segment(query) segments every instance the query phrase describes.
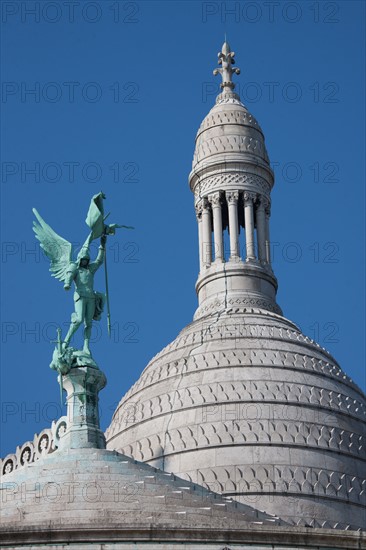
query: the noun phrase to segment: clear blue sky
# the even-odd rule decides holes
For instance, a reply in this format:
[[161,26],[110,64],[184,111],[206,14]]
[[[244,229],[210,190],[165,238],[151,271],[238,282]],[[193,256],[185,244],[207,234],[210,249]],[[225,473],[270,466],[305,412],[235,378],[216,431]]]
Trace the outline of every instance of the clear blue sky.
[[[107,196],[106,208],[112,211],[111,220],[137,227],[134,232],[119,233],[108,245],[113,338],[108,342],[105,317],[95,330],[94,355],[110,382],[101,395],[102,426],[107,427],[115,406],[152,357],[190,322],[196,307],[195,282],[198,270],[197,231],[192,197],[187,184],[197,129],[214,102],[219,79],[212,76],[225,30],[242,72],[236,79],[243,100],[262,126],[276,175],[271,224],[272,239],[275,244],[274,269],[279,281],[278,301],[285,315],[332,352],[343,368],[361,387],[365,387],[364,345],[365,319],[364,282],[365,219],[364,178],[365,116],[364,108],[365,6],[363,2],[238,2],[119,2],[105,1],[67,5],[63,2],[2,2],[2,148],[1,217],[2,269],[1,455],[11,452],[61,414],[56,374],[49,369],[57,323],[66,329],[73,306],[72,297],[49,275],[47,262],[34,251],[38,248],[32,232],[32,207],[36,207],[57,232],[69,240],[80,243],[88,233],[84,221],[91,195],[103,189]],[[98,272],[96,289],[104,290],[103,271]],[[38,3],[39,13],[29,13]],[[225,8],[234,8],[236,13],[225,13]]]

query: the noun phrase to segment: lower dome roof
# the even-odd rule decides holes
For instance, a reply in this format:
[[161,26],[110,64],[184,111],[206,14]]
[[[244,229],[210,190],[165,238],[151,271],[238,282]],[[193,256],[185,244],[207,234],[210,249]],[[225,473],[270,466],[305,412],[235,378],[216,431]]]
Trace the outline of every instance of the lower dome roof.
[[3,476],[1,487],[2,495],[1,520],[2,528],[21,525],[56,530],[67,525],[86,523],[107,525],[112,522],[152,525],[159,523],[178,529],[188,526],[225,528],[231,523],[247,525],[253,522],[263,524],[284,524],[279,518],[270,516],[251,507],[239,504],[171,474],[139,462],[113,451],[83,448],[77,449],[58,450],[47,456]]
[[317,548],[325,546],[335,548],[362,548],[362,533],[351,531],[343,533],[328,530],[290,527],[277,518],[213,493],[173,475],[137,462],[115,452],[98,449],[76,449],[65,451],[57,451],[27,466],[21,467],[3,477],[1,489],[1,520],[0,527],[1,545],[11,549],[59,548],[65,549],[96,548],[131,548],[140,543],[147,548],[203,547],[207,550],[215,550],[221,545],[238,543],[244,548],[270,541],[273,548],[279,549],[291,543],[293,548]]

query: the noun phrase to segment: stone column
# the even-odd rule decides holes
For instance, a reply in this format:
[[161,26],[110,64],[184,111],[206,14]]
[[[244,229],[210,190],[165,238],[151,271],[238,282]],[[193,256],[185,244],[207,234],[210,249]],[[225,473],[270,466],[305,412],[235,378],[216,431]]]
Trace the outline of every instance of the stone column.
[[239,261],[239,238],[238,229],[239,231],[238,223],[238,201],[239,195],[238,191],[231,191],[226,193],[226,198],[228,203],[229,219],[230,246],[230,261]]
[[105,448],[105,436],[100,428],[99,419],[98,394],[100,390],[104,388],[106,384],[106,378],[103,372],[98,368],[87,366],[81,366],[79,367],[72,367],[67,374],[61,375],[63,386],[67,393],[67,428],[61,440],[63,448]]
[[203,266],[208,267],[211,265],[212,259],[212,231],[211,216],[210,205],[206,197],[202,201],[202,256]]
[[266,256],[266,260],[269,265],[271,264],[270,240],[270,228],[269,224],[270,216],[270,202],[267,200],[265,203],[265,234]]
[[256,196],[254,193],[244,192],[244,207],[245,225],[246,247],[246,260],[249,261],[256,259],[254,243],[254,219],[253,202]]
[[196,215],[198,226],[198,237],[199,257],[199,266],[200,272],[203,268],[203,243],[202,218],[202,214],[203,208],[202,201],[201,201],[195,205]]
[[258,258],[262,264],[267,263],[266,254],[266,226],[265,203],[265,198],[261,195],[259,198],[259,202],[256,209],[257,233],[258,254]]
[[220,193],[215,193],[209,197],[212,208],[213,216],[214,238],[215,248],[215,261],[221,263],[224,261],[223,248],[223,240],[222,217],[222,210],[221,197]]

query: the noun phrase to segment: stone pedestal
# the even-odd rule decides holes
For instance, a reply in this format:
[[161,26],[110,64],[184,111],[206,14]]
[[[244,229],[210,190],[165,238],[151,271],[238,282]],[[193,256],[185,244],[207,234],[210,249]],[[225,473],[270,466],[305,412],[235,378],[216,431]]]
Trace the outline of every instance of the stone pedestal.
[[99,391],[105,387],[107,381],[103,372],[97,368],[86,366],[72,367],[69,372],[62,376],[62,384],[67,393],[67,428],[65,433],[60,441],[62,448],[95,448],[104,449],[106,445],[104,435],[100,428],[99,419],[98,395]]

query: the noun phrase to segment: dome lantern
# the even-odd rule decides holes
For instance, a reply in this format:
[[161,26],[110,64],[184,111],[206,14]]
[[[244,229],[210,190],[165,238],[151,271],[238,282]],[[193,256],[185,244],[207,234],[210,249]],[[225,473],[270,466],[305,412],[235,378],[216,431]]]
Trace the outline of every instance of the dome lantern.
[[202,123],[198,131],[192,169],[189,179],[190,187],[194,194],[199,234],[199,253],[200,271],[196,287],[200,306],[195,314],[196,319],[211,313],[217,308],[230,307],[234,304],[244,307],[257,307],[281,314],[281,310],[276,302],[277,281],[272,271],[270,249],[270,194],[274,179],[265,145],[263,133],[258,123],[233,91],[235,85],[232,81],[232,75],[241,73],[239,69],[233,66],[235,54],[231,50],[226,40],[218,56],[221,68],[215,69],[213,73],[222,75],[221,92],[217,98],[216,103]]

